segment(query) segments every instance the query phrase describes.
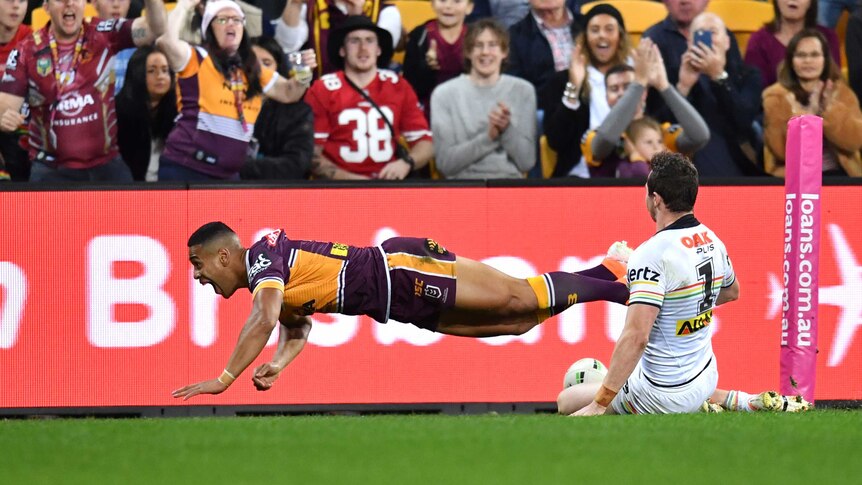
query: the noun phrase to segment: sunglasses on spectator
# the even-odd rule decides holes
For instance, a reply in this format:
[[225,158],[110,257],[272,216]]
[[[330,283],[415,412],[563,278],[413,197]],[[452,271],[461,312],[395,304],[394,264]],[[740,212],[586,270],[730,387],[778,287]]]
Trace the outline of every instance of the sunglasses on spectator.
[[214,23],[221,25],[231,24],[234,25],[241,25],[244,23],[244,19],[240,17],[233,16],[231,17],[215,17],[213,20]]

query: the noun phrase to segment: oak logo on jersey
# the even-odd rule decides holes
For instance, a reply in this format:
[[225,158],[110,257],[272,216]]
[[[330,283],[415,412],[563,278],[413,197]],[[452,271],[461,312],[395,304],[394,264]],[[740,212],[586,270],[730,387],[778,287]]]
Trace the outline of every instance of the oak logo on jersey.
[[693,318],[684,320],[678,320],[676,323],[676,336],[686,336],[698,331],[710,325],[712,318],[712,309]]
[[690,248],[702,246],[713,242],[709,236],[708,231],[704,231],[699,234],[694,234],[694,236],[685,236],[680,239],[681,242],[685,247]]
[[265,237],[267,241],[267,245],[271,247],[275,247],[277,243],[278,238],[281,233],[281,229],[278,229],[271,232],[265,236]]
[[426,239],[425,244],[428,251],[432,253],[436,253],[440,255],[447,255],[448,251],[441,245],[432,239]]
[[645,268],[630,269],[627,276],[629,282],[640,281],[645,281],[658,282],[659,275],[661,274],[648,267],[643,267]]
[[255,263],[251,267],[248,272],[249,278],[252,278],[262,271],[267,268],[271,265],[271,260],[266,258],[263,254],[259,254],[257,259]]

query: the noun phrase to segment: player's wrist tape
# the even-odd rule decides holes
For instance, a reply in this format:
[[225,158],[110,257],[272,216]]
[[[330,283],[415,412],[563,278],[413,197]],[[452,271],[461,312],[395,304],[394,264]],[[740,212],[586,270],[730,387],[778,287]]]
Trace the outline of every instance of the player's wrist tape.
[[226,369],[224,369],[222,374],[217,378],[218,381],[227,386],[230,386],[236,379],[236,377]]
[[604,407],[608,407],[608,406],[617,394],[617,391],[613,391],[606,387],[603,384],[596,394],[594,400],[600,405]]

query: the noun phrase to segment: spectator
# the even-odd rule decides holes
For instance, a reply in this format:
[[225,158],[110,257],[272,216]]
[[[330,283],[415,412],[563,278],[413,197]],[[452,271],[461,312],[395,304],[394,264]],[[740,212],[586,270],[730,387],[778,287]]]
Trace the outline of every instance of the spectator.
[[824,35],[815,29],[805,29],[794,36],[790,41],[778,75],[778,82],[767,89],[763,94],[765,139],[768,152],[765,162],[766,170],[776,176],[784,176],[785,166],[787,123],[792,116],[812,114],[823,118],[823,175],[848,175],[856,177],[862,176],[862,161],[858,152],[862,146],[862,114],[857,97],[843,80],[836,64],[828,54],[828,43]]
[[[179,38],[179,32],[199,0],[181,0],[170,14],[167,32],[158,39],[158,45],[165,52],[171,67],[177,73],[180,116],[168,138],[167,145],[159,163],[159,180],[199,180],[238,179],[249,150],[253,127],[259,113],[263,95],[285,103],[297,102],[305,92],[306,86],[295,79],[288,80],[269,69],[260,67],[243,28],[244,15],[238,4],[230,0],[211,0],[207,2],[201,26],[204,43],[202,47],[193,47]],[[313,54],[308,61],[314,67]]]
[[577,38],[577,44],[587,48],[582,50],[587,61],[587,79],[590,85],[590,128],[595,128],[604,120],[610,110],[605,93],[605,75],[612,66],[629,62],[630,46],[629,40],[621,13],[614,6],[607,4],[599,4],[590,9],[584,17],[583,21],[584,29]]
[[393,51],[399,44],[402,33],[402,21],[400,13],[396,7],[385,0],[288,0],[280,20],[276,21],[275,37],[285,52],[294,52],[302,48],[315,50],[319,63],[316,73],[318,77],[335,71],[340,60],[328,58],[328,39],[332,31],[340,27],[349,16],[365,16],[389,33]]
[[802,30],[815,28],[821,32],[828,40],[832,57],[840,65],[840,44],[836,33],[831,29],[816,25],[818,0],[775,0],[773,4],[775,14],[773,20],[752,35],[746,47],[745,63],[758,69],[761,75],[763,89],[776,82],[778,67],[784,56],[787,44],[794,35]]
[[[331,33],[328,55],[338,71],[323,76],[314,83],[306,99],[314,114],[316,148],[312,166],[312,174],[317,178],[363,180],[371,178],[399,180],[424,167],[433,155],[433,146],[429,129],[414,92],[408,83],[395,73],[381,68],[387,65],[392,54],[390,33],[363,16],[352,16]],[[398,143],[402,136],[410,146],[409,151]]]
[[587,61],[580,45],[575,45],[568,70],[557,73],[539,94],[538,102],[540,110],[544,110],[543,127],[549,146],[557,153],[557,161],[552,176],[557,177],[576,176],[589,178],[589,171],[583,159],[579,141],[590,126],[590,85],[586,80],[586,69]]
[[[597,129],[587,132],[583,138],[581,150],[588,165],[591,177],[632,177],[645,178],[649,172],[648,162],[654,153],[666,148],[676,152],[692,153],[705,145],[709,138],[709,131],[704,120],[697,112],[669,83],[659,50],[649,39],[644,39],[633,53],[635,60],[633,68],[623,63],[609,70],[606,78],[608,103],[613,109]],[[659,125],[655,120],[644,116],[644,111],[648,86],[659,92],[674,116],[681,123]],[[635,123],[645,118],[649,121]]]
[[566,70],[569,64],[574,36],[573,29],[580,30],[573,14],[567,8],[564,0],[530,0],[530,11],[525,17],[510,28],[510,47],[507,73],[529,81],[538,93],[552,77],[555,72]]
[[166,55],[150,46],[144,46],[137,49],[129,61],[128,70],[129,76],[128,81],[117,95],[116,101],[119,149],[123,159],[129,167],[134,181],[158,181],[159,158],[165,148],[165,142],[177,116],[177,108],[175,88],[175,75],[169,68]]
[[821,0],[818,10],[818,17],[817,24],[831,29],[835,29],[844,10],[847,10],[850,15],[859,10],[859,0]]
[[[0,120],[0,177],[0,181],[26,181],[29,177],[29,162],[26,151],[19,144],[22,133],[26,133],[26,119],[22,114],[10,111],[6,120]],[[27,0],[7,0],[0,2],[0,77],[4,76],[6,63],[10,53],[23,39],[32,33],[30,27],[22,23],[27,9]],[[23,111],[27,111],[28,107],[23,107]]]
[[437,169],[447,178],[466,179],[520,178],[535,165],[536,150],[535,91],[529,83],[513,76],[502,74],[502,67],[509,50],[508,34],[502,25],[491,19],[483,19],[471,25],[465,40],[465,64],[469,73],[441,84],[432,96],[432,129],[434,136]]
[[[763,173],[758,166],[759,143],[753,128],[754,121],[760,111],[760,95],[762,88],[759,73],[756,69],[744,64],[733,36],[718,16],[711,13],[702,13],[689,20],[692,8],[684,9],[685,0],[664,0],[671,14],[664,21],[649,28],[644,35],[658,45],[665,63],[669,80],[696,109],[710,128],[710,139],[706,146],[695,154],[694,162],[701,177],[758,175]],[[647,111],[661,119],[673,119],[662,99],[654,95],[648,98]],[[694,45],[686,40],[689,30],[693,32],[699,29],[711,31],[711,47],[704,44]]]
[[[598,128],[610,110],[605,93],[605,75],[612,66],[629,62],[629,40],[621,13],[614,7],[608,4],[599,4],[590,9],[582,21],[585,30],[577,29],[575,49],[568,70],[556,73],[539,95],[539,107],[545,114],[543,125],[549,144],[558,154],[558,162],[553,176],[566,176],[571,175],[588,178],[589,172],[581,153],[579,141],[586,130]],[[576,95],[567,97],[566,93]],[[580,99],[586,104],[581,106]]]
[[[127,18],[131,4],[131,0],[94,0],[93,3],[98,13],[99,19],[111,19],[118,20],[122,18]],[[119,93],[122,88],[125,78],[127,67],[132,54],[136,50],[133,48],[120,50],[114,57],[113,64],[115,79],[115,93]]]
[[847,57],[848,66],[848,76],[850,85],[858,98],[862,100],[862,9],[858,9],[854,13],[848,20],[845,43],[845,49]]
[[[200,28],[202,21],[207,0],[201,0],[190,15],[186,16],[186,23],[180,27],[180,31],[179,38],[184,41],[192,45],[201,45],[203,41],[202,32]],[[263,35],[263,28],[262,9],[254,5],[238,0],[234,0],[242,11],[245,19],[244,28],[244,34],[251,38],[257,37]]]
[[[268,98],[263,104],[254,127],[254,138],[259,144],[257,153],[252,155],[242,169],[240,174],[242,179],[276,180],[303,179],[308,177],[314,150],[314,132],[313,115],[310,106],[301,100],[287,105]],[[288,64],[279,44],[272,37],[261,37],[254,40],[252,47],[261,65],[274,70],[284,77],[288,77]]]
[[410,83],[424,109],[426,119],[430,119],[430,99],[432,91],[439,85],[457,76],[463,71],[464,55],[463,41],[467,30],[464,20],[473,8],[472,0],[430,0],[437,17],[411,31],[408,38],[403,70],[404,76]]
[[116,139],[116,117],[112,77],[105,71],[111,67],[100,60],[109,58],[120,50],[136,45],[147,45],[165,29],[165,8],[161,0],[146,0],[149,16],[132,21],[110,19],[92,23],[84,19],[84,0],[46,0],[44,7],[52,20],[47,25],[20,43],[17,49],[10,53],[0,90],[0,110],[18,112],[27,96],[30,102],[29,134],[31,166],[30,181],[132,181],[130,171],[119,155]]

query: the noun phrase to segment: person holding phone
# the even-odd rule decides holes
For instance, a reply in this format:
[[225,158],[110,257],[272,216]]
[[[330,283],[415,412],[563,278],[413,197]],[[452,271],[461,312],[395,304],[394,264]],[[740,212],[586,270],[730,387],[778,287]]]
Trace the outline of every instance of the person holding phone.
[[760,149],[752,125],[760,109],[761,80],[757,70],[744,64],[738,54],[733,54],[731,36],[721,18],[714,14],[706,12],[694,18],[690,26],[690,38],[687,49],[681,56],[676,78],[676,89],[691,103],[706,122],[710,130],[710,141],[694,155],[694,161],[701,176],[734,176],[755,175],[763,173],[756,164]]

